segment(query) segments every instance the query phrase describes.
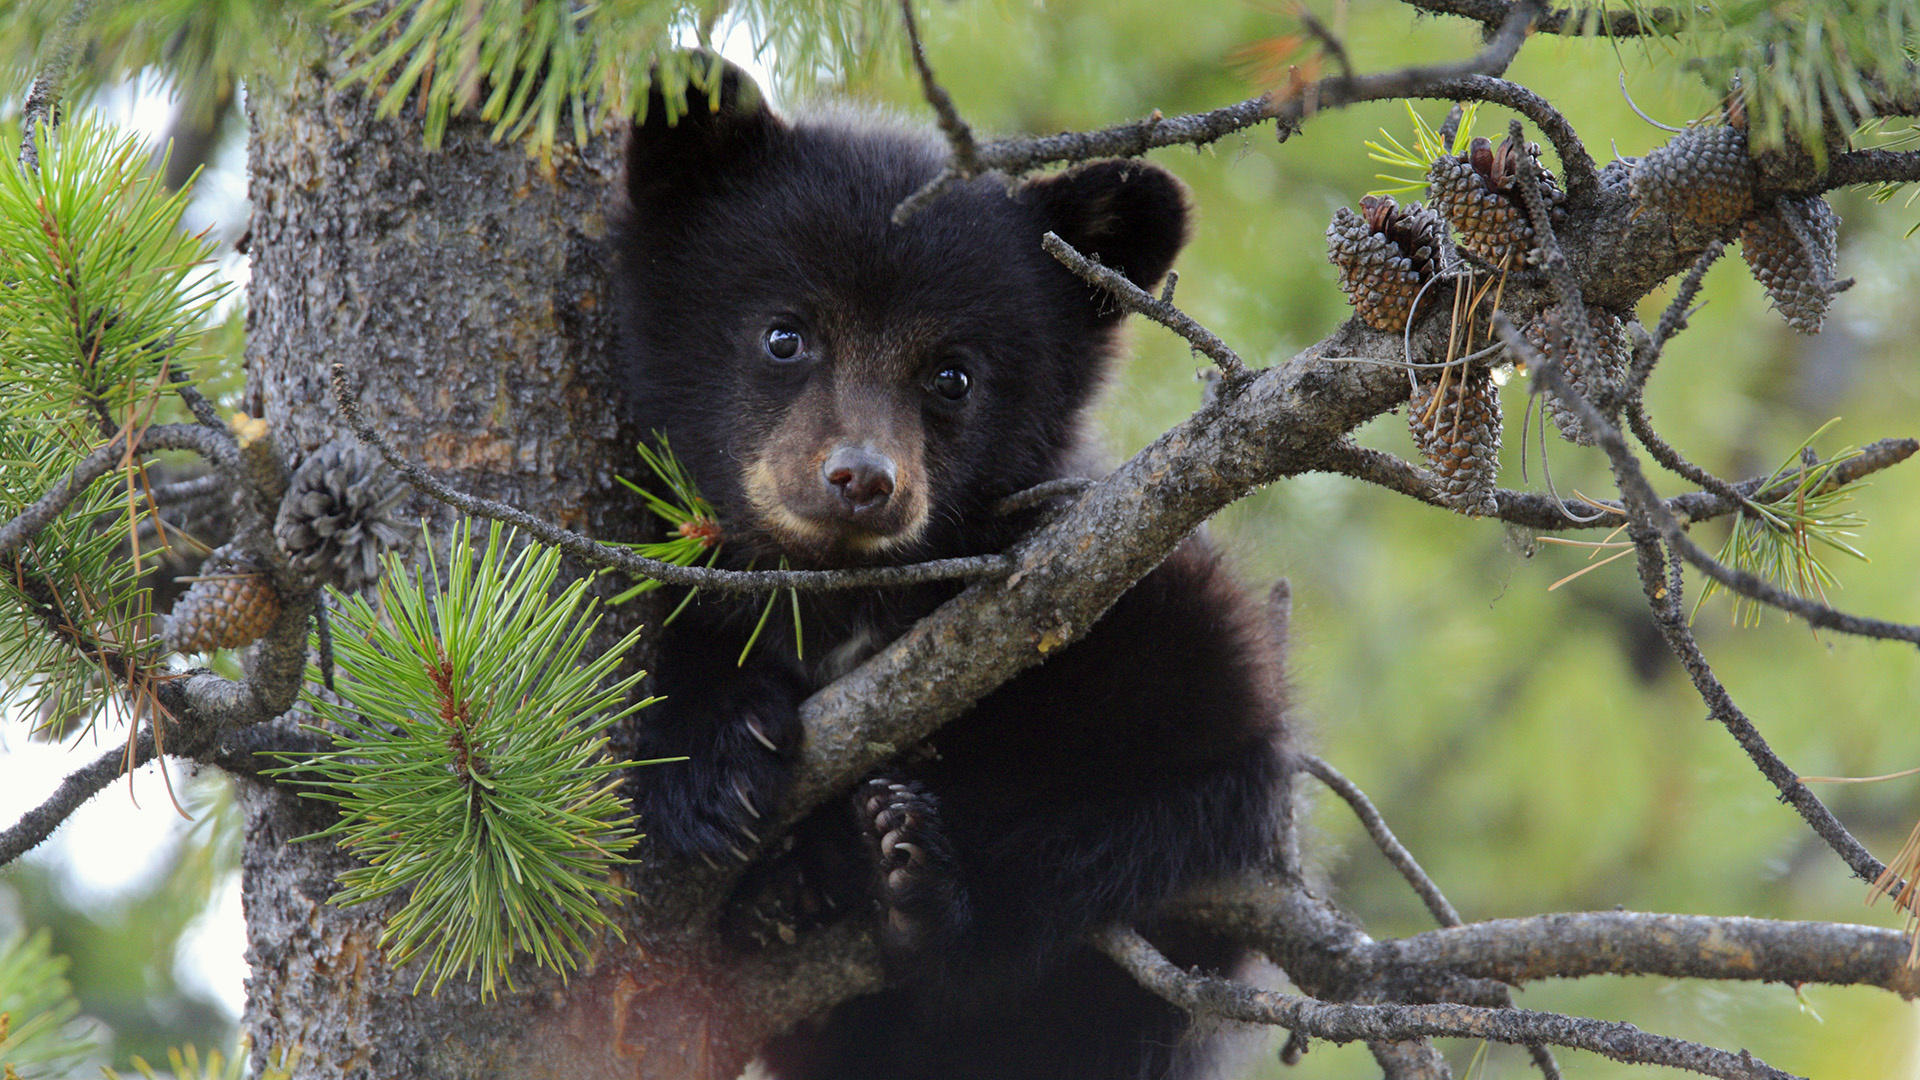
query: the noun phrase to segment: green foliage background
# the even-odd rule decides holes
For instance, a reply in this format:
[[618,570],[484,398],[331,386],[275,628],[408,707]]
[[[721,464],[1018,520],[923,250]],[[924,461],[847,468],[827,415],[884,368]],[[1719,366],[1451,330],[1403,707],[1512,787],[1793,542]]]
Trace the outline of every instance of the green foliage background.
[[[1299,722],[1322,753],[1364,786],[1468,919],[1610,907],[1894,924],[1886,908],[1862,909],[1863,890],[1788,811],[1706,712],[1653,632],[1625,561],[1548,592],[1586,556],[1337,478],[1312,476],[1286,482],[1230,508],[1213,527],[1252,584],[1288,576],[1295,594],[1293,665]],[[1852,192],[1833,199],[1844,220],[1840,271],[1860,279],[1814,339],[1787,330],[1733,256],[1708,275],[1705,306],[1658,371],[1648,398],[1656,424],[1693,459],[1728,477],[1763,471],[1830,417],[1841,416],[1818,450],[1919,433],[1920,377],[1910,343],[1920,338],[1920,253],[1904,235],[1920,211]],[[1149,0],[1053,0],[1041,7],[978,0],[922,7],[931,58],[961,108],[981,132],[1044,132],[1217,106],[1256,92],[1231,59],[1238,49],[1295,29],[1273,6],[1234,0],[1176,6]],[[1198,219],[1194,243],[1180,263],[1178,302],[1256,363],[1277,362],[1326,333],[1348,313],[1322,252],[1330,213],[1380,184],[1361,144],[1382,126],[1407,139],[1404,109],[1385,102],[1317,118],[1285,146],[1263,130],[1208,148],[1155,154],[1191,186]],[[1822,635],[1772,617],[1755,629],[1734,628],[1727,598],[1715,597],[1698,616],[1703,643],[1729,687],[1789,763],[1804,774],[1877,774],[1920,764],[1920,669],[1909,649]],[[1632,1021],[1647,1029],[1750,1050],[1777,1066],[1826,1080],[1920,1077],[1916,1008],[1878,991],[1598,979],[1528,988],[1519,1004]],[[1566,111],[1599,159],[1643,153],[1669,136],[1634,116],[1616,83],[1622,69],[1641,109],[1672,125],[1708,113],[1719,95],[1681,66],[1678,46],[1535,39],[1511,72]],[[1854,503],[1871,524],[1858,542],[1873,562],[1840,561],[1840,605],[1893,619],[1920,619],[1920,472],[1911,464],[1877,476]],[[126,993],[124,970],[152,970],[149,937],[171,942],[172,911],[140,916],[148,930],[84,930],[28,867],[0,879],[30,925],[53,925],[87,1012],[109,1014],[103,994]],[[1099,414],[1116,456],[1138,448],[1198,402],[1197,363],[1170,334],[1137,324],[1133,359]],[[1318,860],[1341,898],[1383,936],[1426,929],[1426,916],[1336,803],[1317,799]],[[1361,70],[1458,58],[1479,46],[1478,28],[1457,20],[1417,19],[1389,0],[1357,0],[1340,12],[1321,2]],[[1825,790],[1836,810],[1885,858],[1920,814],[1920,778]],[[775,96],[787,108],[819,92],[928,115],[901,56],[833,86],[783,82]],[[1363,1048],[1319,1045],[1295,1069],[1267,1062],[1255,1075],[1320,1080],[1377,1075]],[[1598,452],[1551,441],[1553,473],[1562,491],[1609,492]],[[1460,1076],[1527,1076],[1522,1054],[1449,1046]],[[1505,483],[1518,487],[1518,422],[1528,385],[1509,384]],[[1651,1074],[1568,1051],[1569,1074],[1594,1080]],[[1400,419],[1388,416],[1362,433],[1367,444],[1411,453]],[[1502,130],[1507,115],[1487,107],[1479,126]],[[1709,549],[1724,537],[1724,522],[1699,530]],[[1788,20],[1807,5],[1762,4]]]

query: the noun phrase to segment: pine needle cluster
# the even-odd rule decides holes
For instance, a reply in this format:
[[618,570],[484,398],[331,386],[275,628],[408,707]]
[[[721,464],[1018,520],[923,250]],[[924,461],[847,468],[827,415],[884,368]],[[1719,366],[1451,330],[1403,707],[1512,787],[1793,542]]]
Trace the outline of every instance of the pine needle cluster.
[[[246,1069],[251,1042],[243,1035],[230,1059],[217,1049],[210,1051],[204,1062],[193,1045],[168,1049],[168,1071],[160,1074],[137,1054],[131,1058],[132,1067],[142,1080],[160,1080],[163,1076],[170,1080],[243,1080],[248,1074]],[[277,1045],[268,1050],[266,1068],[254,1076],[253,1080],[292,1080],[298,1067],[300,1052],[296,1046],[291,1052]],[[104,1080],[122,1080],[122,1075],[113,1069],[103,1067]]]
[[96,1040],[70,1023],[81,1010],[65,977],[68,959],[51,951],[51,934],[45,929],[29,934],[21,930],[0,942],[0,1061],[23,1080],[66,1076],[101,1049]]
[[[664,496],[620,476],[618,481],[644,499],[649,509],[669,525],[673,532],[666,540],[629,545],[639,554],[686,567],[699,562],[711,567],[720,555],[725,536],[713,507],[699,492],[690,474],[674,455],[666,435],[656,432],[657,449],[640,443],[635,450],[666,492]],[[781,592],[771,593],[736,662],[743,666],[769,623]],[[804,639],[798,590],[785,589],[792,615],[793,637],[796,653],[804,657]],[[611,603],[622,603],[663,585],[657,580],[647,578],[612,598]],[[700,589],[692,587],[661,623],[668,625],[693,601]],[[788,562],[783,556],[778,567],[788,569]]]
[[1379,129],[1381,141],[1368,140],[1364,142],[1370,158],[1392,168],[1416,174],[1412,176],[1383,173],[1376,174],[1376,178],[1392,185],[1367,192],[1371,196],[1425,194],[1429,185],[1428,172],[1434,161],[1446,156],[1456,156],[1465,152],[1472,138],[1472,129],[1480,102],[1469,102],[1462,107],[1460,120],[1450,143],[1415,110],[1411,102],[1402,101],[1414,125],[1413,147],[1404,145],[1384,128]]
[[438,145],[452,116],[469,110],[492,126],[492,138],[522,140],[544,154],[565,127],[575,142],[584,142],[597,116],[644,108],[650,76],[655,71],[670,112],[690,93],[717,91],[719,67],[691,60],[682,48],[690,39],[707,48],[722,17],[752,33],[754,55],[777,56],[783,67],[803,71],[820,67],[859,68],[880,49],[897,21],[893,6],[878,0],[851,0],[834,4],[729,3],[724,0],[615,0],[587,6],[562,0],[406,0],[388,5],[378,0],[339,0],[338,15],[352,19],[381,6],[382,14],[358,22],[359,33],[348,54],[353,77],[380,88],[382,113],[392,116],[413,100],[423,109],[428,146]]
[[[1805,440],[1771,475],[1762,490],[1772,489],[1777,493],[1764,501],[1748,498],[1736,515],[1718,558],[1721,562],[1760,576],[1782,589],[1826,602],[1826,589],[1839,583],[1822,554],[1840,553],[1865,562],[1868,557],[1848,542],[1866,522],[1857,512],[1845,509],[1856,485],[1838,482],[1834,471],[1858,453],[1849,450],[1812,465],[1803,464],[1803,454],[1811,443],[1838,421],[1829,421]],[[1767,607],[1745,595],[1735,597],[1734,619],[1742,625],[1756,625]],[[1721,586],[1708,578],[1695,604],[1694,614]]]
[[334,902],[349,905],[403,895],[380,940],[392,961],[425,960],[416,987],[479,974],[483,996],[491,998],[519,952],[563,974],[572,969],[598,931],[620,932],[600,906],[624,893],[615,873],[637,838],[618,784],[628,763],[609,758],[605,735],[612,724],[650,702],[630,700],[640,674],[615,677],[637,631],[590,659],[584,656],[598,619],[584,578],[556,591],[561,552],[531,543],[521,545],[496,522],[476,558],[467,524],[454,533],[447,567],[431,559],[423,576],[390,554],[376,605],[359,596],[335,593],[336,698],[313,689],[318,673],[310,674],[307,704],[336,748],[280,771],[341,810],[340,821],[321,833],[364,861],[342,875]]
[[[223,289],[211,274],[209,242],[179,228],[188,193],[169,193],[151,174],[145,146],[80,113],[56,130],[39,131],[39,168],[19,165],[16,144],[0,145],[0,368],[8,374],[0,384],[0,520],[9,519],[41,496],[87,454],[113,436],[137,431],[154,420],[171,369],[180,371]],[[139,689],[155,650],[146,633],[150,602],[139,578],[152,550],[142,551],[137,538],[151,508],[139,459],[130,456],[124,468],[98,480],[30,544],[0,564],[0,668],[16,674],[32,702],[58,717],[89,710],[118,689]]]

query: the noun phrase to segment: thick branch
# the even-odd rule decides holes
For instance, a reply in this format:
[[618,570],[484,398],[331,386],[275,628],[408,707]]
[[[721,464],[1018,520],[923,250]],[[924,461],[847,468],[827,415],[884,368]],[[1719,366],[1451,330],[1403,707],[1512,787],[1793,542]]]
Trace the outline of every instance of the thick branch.
[[1175,966],[1134,930],[1114,927],[1095,936],[1095,944],[1152,991],[1190,1012],[1248,1022],[1278,1025],[1331,1041],[1394,1041],[1425,1037],[1458,1037],[1486,1039],[1520,1045],[1549,1044],[1582,1049],[1630,1064],[1657,1064],[1731,1080],[1785,1080],[1790,1076],[1743,1053],[1738,1055],[1683,1040],[1647,1033],[1629,1024],[1572,1017],[1519,1009],[1492,1009],[1459,1004],[1381,1005],[1338,1004],[1251,988],[1221,978],[1188,974]]
[[[1553,9],[1542,14],[1534,25],[1537,32],[1565,35],[1591,35],[1611,37],[1626,37],[1651,35],[1668,36],[1680,30],[1687,22],[1681,13],[1669,8],[1642,8],[1635,10],[1610,10],[1598,6]],[[1510,15],[1513,5],[1506,0],[1402,0],[1410,6],[1432,13],[1454,15],[1477,21],[1490,30],[1499,28]]]
[[1253,375],[1240,393],[1212,401],[1099,482],[1007,553],[1015,571],[1002,582],[977,583],[919,623],[858,669],[813,695],[800,710],[809,734],[788,810],[789,820],[926,736],[998,685],[1085,633],[1117,598],[1163,559],[1192,529],[1226,504],[1279,477],[1312,468],[1323,448],[1359,423],[1405,399],[1405,375],[1386,366],[1340,363],[1327,357],[1399,354],[1400,337],[1370,330],[1356,321],[1286,364]]
[[1908,943],[1897,930],[1844,924],[1612,911],[1555,914],[1489,921],[1425,933],[1373,946],[1369,964],[1437,967],[1512,984],[1547,978],[1576,978],[1594,975],[1655,975],[1680,978],[1876,986],[1910,999],[1920,995],[1920,970],[1907,965]]

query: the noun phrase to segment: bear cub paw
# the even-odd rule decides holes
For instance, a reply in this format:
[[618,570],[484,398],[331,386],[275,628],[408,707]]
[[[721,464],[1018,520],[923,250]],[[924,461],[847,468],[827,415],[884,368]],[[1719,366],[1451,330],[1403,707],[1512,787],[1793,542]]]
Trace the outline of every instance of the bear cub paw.
[[874,863],[883,948],[895,956],[907,956],[925,949],[931,943],[958,935],[965,921],[965,907],[953,851],[940,823],[937,802],[922,784],[880,777],[867,781],[855,795],[855,808]]
[[796,713],[777,707],[735,709],[727,722],[716,724],[718,735],[704,753],[674,745],[642,745],[644,756],[688,756],[688,761],[662,764],[647,771],[635,801],[642,823],[662,850],[670,854],[696,856],[709,863],[750,860],[751,852],[760,845],[763,815],[776,811],[787,787],[799,725]]

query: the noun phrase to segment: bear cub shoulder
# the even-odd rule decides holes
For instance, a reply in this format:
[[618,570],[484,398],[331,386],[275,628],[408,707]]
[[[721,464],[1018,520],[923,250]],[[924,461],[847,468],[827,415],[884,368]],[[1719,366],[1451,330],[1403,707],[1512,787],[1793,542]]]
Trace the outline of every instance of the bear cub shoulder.
[[[991,176],[956,184],[898,225],[893,209],[941,170],[946,151],[938,136],[871,117],[780,118],[736,69],[725,68],[715,95],[694,93],[674,124],[658,95],[630,136],[616,278],[626,408],[636,437],[663,435],[719,518],[723,565],[840,568],[1003,550],[1033,519],[994,514],[1004,496],[1082,470],[1084,415],[1113,359],[1122,312],[1040,250],[1049,230],[1149,289],[1168,271],[1188,232],[1185,191],[1169,173],[1139,161],[1099,161],[1015,185]],[[1156,905],[1191,884],[1271,860],[1286,780],[1275,650],[1259,620],[1201,540],[1191,540],[1127,594],[1083,639],[996,691],[851,796],[797,829],[795,849],[746,878],[750,889],[774,880],[818,919],[873,911],[895,989],[851,1003],[765,1049],[768,1070],[785,1080],[1184,1076],[1204,1068],[1209,1041],[1077,941],[1090,929],[1121,919],[1148,929]],[[782,799],[799,737],[798,704],[958,590],[942,585],[801,594],[799,618],[761,619],[765,598],[698,594],[661,632],[652,680],[664,700],[641,716],[640,754],[690,759],[640,771],[632,789],[644,828],[665,855],[746,859],[762,817]],[[1162,929],[1157,939],[1184,963],[1232,967],[1238,951]]]

